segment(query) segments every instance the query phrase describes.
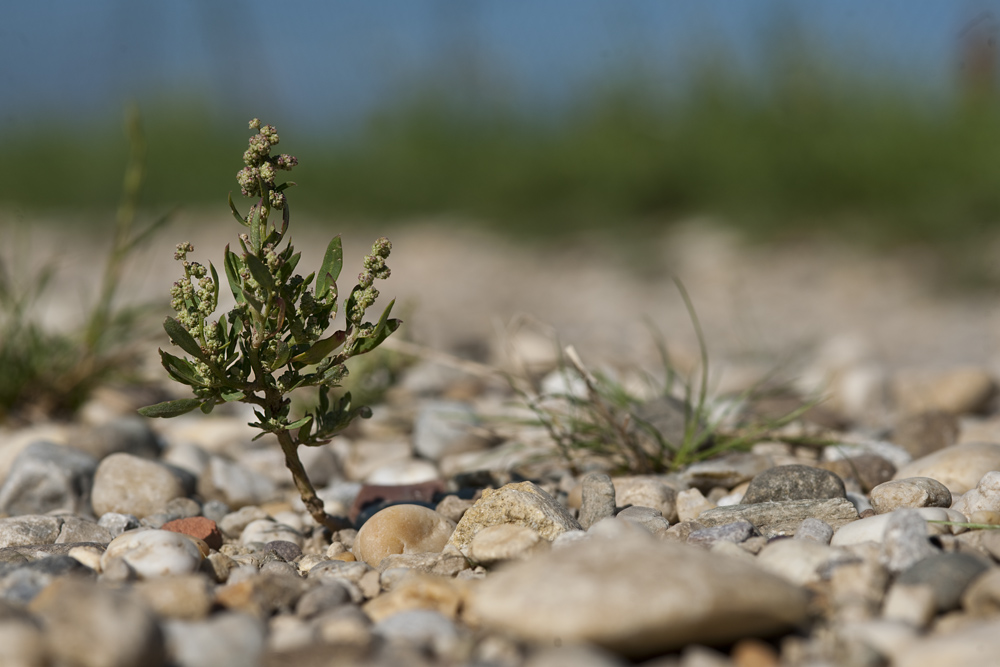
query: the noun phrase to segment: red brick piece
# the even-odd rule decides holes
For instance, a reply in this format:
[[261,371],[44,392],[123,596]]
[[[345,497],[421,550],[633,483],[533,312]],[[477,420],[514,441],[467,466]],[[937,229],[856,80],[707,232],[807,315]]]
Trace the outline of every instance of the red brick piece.
[[215,522],[205,517],[193,517],[173,520],[164,524],[161,529],[188,535],[203,540],[210,548],[218,550],[222,546],[223,540],[221,533]]

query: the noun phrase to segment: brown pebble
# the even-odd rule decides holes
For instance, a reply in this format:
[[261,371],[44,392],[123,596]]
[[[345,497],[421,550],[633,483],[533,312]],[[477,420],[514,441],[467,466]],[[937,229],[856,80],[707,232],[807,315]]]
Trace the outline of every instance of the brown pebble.
[[779,655],[773,646],[758,639],[742,639],[734,646],[731,655],[732,661],[735,667],[779,667]]
[[860,513],[859,517],[862,519],[871,517],[876,515],[875,509],[866,509]]
[[191,517],[189,518],[177,519],[163,524],[162,529],[187,535],[202,540],[211,548],[217,550],[222,547],[223,539],[220,530],[213,520],[203,517]]

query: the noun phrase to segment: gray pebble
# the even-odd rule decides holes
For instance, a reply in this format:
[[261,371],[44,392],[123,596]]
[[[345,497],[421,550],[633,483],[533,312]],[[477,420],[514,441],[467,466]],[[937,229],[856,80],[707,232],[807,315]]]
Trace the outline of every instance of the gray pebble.
[[929,540],[926,520],[915,510],[906,509],[893,512],[886,526],[881,547],[880,559],[890,572],[898,573],[908,569],[919,561],[939,553]]
[[591,473],[584,476],[582,483],[582,502],[579,519],[579,523],[585,530],[601,519],[614,516],[616,507],[615,502],[615,488],[609,475],[602,473]]
[[810,540],[822,544],[829,544],[833,536],[834,532],[833,528],[825,522],[819,519],[810,517],[803,520],[799,527],[795,531],[794,539],[801,539]]
[[295,543],[283,540],[274,540],[266,543],[266,551],[270,552],[274,554],[283,561],[290,563],[299,558],[302,554],[302,549]]
[[800,464],[794,464],[774,467],[759,474],[751,481],[741,503],[748,504],[801,500],[814,500],[838,498],[846,498],[846,492],[843,481],[832,472]]
[[971,582],[990,567],[984,560],[970,554],[958,553],[936,553],[921,560],[898,576],[897,583],[907,585],[929,584],[933,590],[936,609],[939,613],[959,608],[962,595]]
[[351,595],[346,586],[337,581],[327,581],[308,590],[298,601],[295,611],[297,615],[303,618],[312,618],[332,609],[351,602]]
[[666,518],[665,519],[660,511],[654,508],[637,506],[631,506],[620,511],[615,518],[620,521],[626,521],[639,526],[658,537],[664,537],[670,525]]
[[94,475],[98,465],[97,459],[85,453],[72,448],[44,441],[31,444],[16,457],[0,490],[0,513],[11,515],[44,514],[55,511],[90,514],[90,501]]
[[440,657],[451,656],[457,648],[461,639],[460,633],[454,622],[438,612],[424,609],[418,609],[399,612],[376,623],[372,629],[375,635],[380,636],[392,643],[399,642],[411,645]]
[[745,520],[697,530],[690,533],[687,538],[687,543],[709,548],[717,542],[729,542],[738,544],[743,542],[757,533],[753,525]]
[[203,516],[214,521],[218,524],[222,521],[223,517],[232,512],[227,504],[218,500],[208,500],[202,507],[202,516]]
[[108,530],[112,537],[117,537],[126,531],[140,527],[140,521],[134,515],[114,512],[109,512],[102,515],[98,521],[98,525]]

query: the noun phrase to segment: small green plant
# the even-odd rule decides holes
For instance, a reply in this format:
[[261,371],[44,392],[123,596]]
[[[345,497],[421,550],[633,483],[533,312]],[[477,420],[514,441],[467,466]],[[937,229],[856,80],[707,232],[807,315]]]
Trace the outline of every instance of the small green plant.
[[[238,237],[242,252],[232,252],[227,244],[222,264],[237,305],[219,320],[209,321],[217,306],[220,282],[215,268],[186,259],[193,250],[191,243],[178,244],[174,259],[183,262],[184,276],[171,287],[172,306],[178,317],[167,317],[163,327],[172,342],[193,358],[175,356],[160,350],[162,363],[172,379],[192,387],[195,397],[164,402],[139,410],[147,417],[174,417],[199,408],[207,414],[218,404],[234,401],[252,404],[258,421],[250,425],[276,436],[301,497],[314,520],[334,531],[346,525],[326,513],[298,457],[297,447],[325,444],[357,416],[369,417],[368,407],[352,404],[350,392],[331,397],[331,388],[338,387],[347,375],[346,360],[376,349],[402,322],[390,318],[391,301],[375,324],[364,320],[366,312],[379,296],[373,281],[390,277],[385,261],[392,246],[385,237],[376,240],[344,305],[345,328],[325,335],[338,311],[338,280],[343,262],[340,236],[329,241],[320,269],[304,278],[294,272],[300,258],[286,237],[290,209],[284,192],[293,182],[275,183],[276,171],[295,168],[298,159],[289,155],[270,156],[270,149],[280,141],[275,128],[253,119],[249,128],[257,130],[243,156],[245,167],[236,175],[243,195],[259,199],[244,217],[229,198],[229,205],[237,222],[249,229]],[[318,402],[315,409],[293,419],[289,393],[308,386],[318,388]],[[270,222],[272,212],[281,212],[280,227]]]
[[[50,262],[32,273],[19,267],[13,247],[6,245],[10,258],[0,257],[0,370],[0,422],[9,417],[19,420],[69,416],[84,403],[96,387],[116,375],[125,375],[135,361],[135,340],[143,307],[124,308],[116,306],[115,301],[127,258],[171,219],[168,213],[135,234],[134,223],[145,172],[145,141],[138,110],[133,105],[127,109],[125,127],[130,149],[117,215],[112,247],[105,259],[103,277],[99,295],[88,311],[85,322],[69,332],[53,331],[43,326],[34,316],[54,276],[56,267]],[[24,287],[18,285],[17,278],[25,275]]]
[[654,333],[664,372],[664,380],[658,381],[646,372],[647,379],[658,395],[654,399],[644,400],[634,395],[608,374],[589,371],[572,346],[566,347],[560,367],[568,391],[545,394],[538,385],[526,389],[524,382],[511,382],[512,387],[548,432],[562,457],[576,473],[581,461],[598,459],[616,472],[642,474],[676,471],[688,465],[726,452],[747,450],[755,443],[768,438],[783,439],[777,432],[816,404],[812,401],[776,419],[740,418],[737,412],[745,403],[761,397],[766,380],[725,401],[712,401],[709,396],[709,354],[700,322],[688,293],[682,282],[674,278],[698,340],[700,359],[696,380],[686,380],[676,369],[661,338]]

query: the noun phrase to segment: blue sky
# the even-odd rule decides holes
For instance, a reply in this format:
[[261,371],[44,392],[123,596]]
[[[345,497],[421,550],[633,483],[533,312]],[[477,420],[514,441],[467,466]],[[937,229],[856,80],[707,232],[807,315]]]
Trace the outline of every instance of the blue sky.
[[472,85],[485,73],[520,103],[542,107],[564,102],[613,72],[655,72],[667,85],[707,51],[720,48],[744,69],[759,65],[761,51],[785,39],[782,29],[793,18],[811,40],[822,44],[844,69],[868,72],[888,69],[933,86],[946,86],[955,65],[958,30],[985,8],[1000,16],[1000,3],[941,0],[887,0],[875,3],[858,0],[706,0],[686,2],[659,0],[347,0],[267,2],[263,0],[86,0],[34,0],[6,5],[0,31],[0,120],[16,124],[40,120],[119,116],[127,99],[147,104],[173,96],[196,97],[214,113],[244,117],[248,108],[279,123],[293,122],[323,129],[363,120],[367,112],[433,77],[450,76],[454,86]]

